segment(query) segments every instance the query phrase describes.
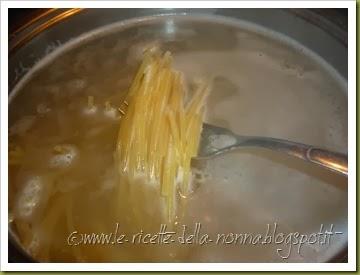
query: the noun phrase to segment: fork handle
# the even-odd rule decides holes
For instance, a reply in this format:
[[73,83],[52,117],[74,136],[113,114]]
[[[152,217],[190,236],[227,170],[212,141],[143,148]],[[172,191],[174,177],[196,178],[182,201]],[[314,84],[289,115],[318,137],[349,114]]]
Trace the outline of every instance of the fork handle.
[[[213,156],[242,147],[259,147],[276,151],[299,158],[318,165],[346,176],[348,175],[348,158],[345,154],[334,152],[313,146],[286,140],[274,138],[253,136],[243,136],[237,135],[228,129],[204,123],[202,134],[202,142],[203,146],[200,146],[197,158]],[[213,141],[220,140],[224,140],[220,137],[226,137],[225,142],[218,144]]]
[[285,140],[273,138],[255,137],[238,137],[238,142],[230,147],[248,146],[252,146],[265,148],[285,153],[286,154],[291,155],[321,166],[346,176],[348,175],[348,159],[347,155],[312,146]]
[[347,176],[348,174],[348,160],[347,155],[341,154],[342,153],[333,152],[318,148],[310,147],[307,152],[307,159],[311,162],[318,164],[336,172],[340,173]]

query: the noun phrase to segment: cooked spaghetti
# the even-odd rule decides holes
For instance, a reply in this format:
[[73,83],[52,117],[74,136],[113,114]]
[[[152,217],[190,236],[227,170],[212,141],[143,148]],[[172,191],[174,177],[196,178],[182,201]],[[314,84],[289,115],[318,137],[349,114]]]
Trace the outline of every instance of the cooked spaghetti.
[[132,178],[142,176],[146,178],[146,182],[158,186],[162,197],[166,200],[166,216],[170,222],[175,218],[177,190],[186,195],[190,192],[190,181],[191,175],[190,164],[191,160],[197,153],[202,127],[205,100],[210,87],[204,83],[198,83],[192,96],[188,98],[182,74],[172,68],[172,57],[170,53],[161,54],[156,50],[152,49],[144,52],[144,59],[138,70],[132,83],[126,101],[129,106],[121,106],[127,111],[121,120],[117,144],[116,155],[117,164],[121,175],[127,177],[131,183]]

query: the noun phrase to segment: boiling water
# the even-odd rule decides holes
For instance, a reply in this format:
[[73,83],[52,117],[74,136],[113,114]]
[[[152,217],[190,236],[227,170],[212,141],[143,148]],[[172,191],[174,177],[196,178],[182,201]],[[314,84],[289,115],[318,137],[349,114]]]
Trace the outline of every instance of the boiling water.
[[[213,79],[213,89],[208,99],[207,122],[226,127],[240,134],[277,137],[320,146],[343,152],[347,152],[347,103],[346,86],[331,68],[303,48],[284,38],[245,24],[238,25],[220,20],[194,20],[174,17],[164,17],[113,26],[95,34],[83,36],[81,44],[74,41],[38,67],[12,94],[9,109],[9,141],[15,149],[23,152],[20,163],[9,167],[9,205],[13,228],[28,251],[39,261],[214,261],[218,262],[287,261],[326,261],[347,243],[347,202],[346,179],[293,158],[260,149],[243,149],[209,161],[199,168],[200,174],[194,176],[195,191],[191,197],[179,200],[178,218],[175,225],[168,225],[166,231],[176,232],[171,243],[139,244],[139,239],[132,240],[133,235],[141,232],[155,234],[160,231],[162,222],[158,191],[139,182],[120,184],[112,164],[119,121],[115,108],[122,102],[144,47],[154,44],[173,52],[176,67],[184,72],[188,79],[195,77],[209,77]],[[332,226],[339,232],[328,244],[305,243],[298,252],[295,244],[287,258],[290,246],[283,242],[276,244],[274,239],[268,243],[231,241],[234,234],[266,235],[277,227],[277,232],[287,234],[298,232],[309,235],[318,232],[322,224],[325,231]],[[77,241],[86,233],[108,234],[116,231],[117,238],[126,235],[120,244],[77,245],[69,233],[76,232]],[[185,235],[196,234],[186,245],[181,238],[184,228],[186,224]],[[199,245],[200,238],[207,233],[212,241]],[[88,96],[94,97],[94,105],[88,105]],[[105,108],[105,102],[110,102],[111,108]]]

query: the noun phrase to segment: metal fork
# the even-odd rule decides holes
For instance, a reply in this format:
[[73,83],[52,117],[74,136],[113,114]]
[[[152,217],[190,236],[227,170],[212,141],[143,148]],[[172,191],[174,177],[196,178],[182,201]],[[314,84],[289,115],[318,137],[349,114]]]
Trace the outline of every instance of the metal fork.
[[198,155],[193,161],[199,161],[233,150],[243,147],[260,147],[284,153],[304,160],[321,166],[330,170],[341,174],[347,177],[348,171],[348,160],[347,155],[308,145],[280,139],[266,137],[248,136],[240,136],[227,129],[204,123],[201,138]]

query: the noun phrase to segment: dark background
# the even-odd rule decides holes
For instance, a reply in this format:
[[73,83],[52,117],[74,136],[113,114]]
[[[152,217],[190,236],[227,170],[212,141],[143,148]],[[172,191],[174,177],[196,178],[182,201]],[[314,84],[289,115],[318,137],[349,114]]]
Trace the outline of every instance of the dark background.
[[[14,9],[9,9],[9,14],[8,18],[9,22],[9,32],[11,33],[24,23],[43,11],[48,9],[19,8]],[[312,9],[319,14],[325,17],[330,21],[334,23],[343,29],[347,30],[347,19],[348,13],[347,9]]]
[[9,9],[8,19],[9,25],[9,33],[11,33],[21,26],[23,23],[28,21],[35,16],[48,9],[44,9],[24,8],[11,8],[13,9]]

